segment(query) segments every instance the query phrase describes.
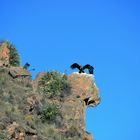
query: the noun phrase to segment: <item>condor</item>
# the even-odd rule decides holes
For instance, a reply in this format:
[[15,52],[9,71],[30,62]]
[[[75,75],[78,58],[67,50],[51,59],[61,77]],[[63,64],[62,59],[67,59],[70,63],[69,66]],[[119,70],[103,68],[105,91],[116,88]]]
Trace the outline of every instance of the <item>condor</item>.
[[72,69],[78,68],[76,69],[79,69],[79,73],[84,73],[84,70],[87,69],[88,69],[89,73],[89,74],[93,74],[94,67],[90,66],[92,65],[87,64],[83,66],[78,65],[80,64],[75,63],[70,66]]

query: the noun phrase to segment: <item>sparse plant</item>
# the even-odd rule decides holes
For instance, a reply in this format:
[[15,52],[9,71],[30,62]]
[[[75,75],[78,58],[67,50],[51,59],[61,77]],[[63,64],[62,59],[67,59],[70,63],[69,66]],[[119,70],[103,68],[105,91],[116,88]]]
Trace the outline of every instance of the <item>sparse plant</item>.
[[65,133],[66,137],[72,137],[76,136],[80,137],[80,133],[78,131],[77,127],[72,125],[69,129],[70,130],[66,131],[66,135]]
[[61,94],[65,92],[66,93],[70,93],[71,88],[70,84],[59,72],[55,71],[51,71],[46,73],[45,74],[40,81],[40,85],[42,86],[43,90],[44,94],[45,93],[51,98],[55,96],[61,95]]
[[60,94],[61,86],[61,78],[62,80],[60,73],[59,73],[55,71],[53,71],[49,72],[45,73],[45,74],[42,78],[40,82],[43,87],[43,92],[47,94],[50,98]]
[[2,67],[0,67],[0,73],[7,73],[6,69]]
[[15,45],[9,42],[7,42],[9,50],[10,50],[10,55],[9,62],[10,60],[10,65],[15,66],[19,66],[20,64],[20,57],[17,50]]
[[0,86],[4,85],[6,81],[6,78],[4,77],[0,77]]
[[32,122],[33,120],[33,115],[27,115],[26,114],[25,119],[27,122]]
[[10,56],[9,61],[10,65],[15,66],[19,66],[20,64],[20,57],[16,48],[16,46],[9,41],[1,41],[0,43],[0,47],[2,43],[7,43],[7,44],[9,51],[9,58]]
[[53,138],[55,140],[66,140],[64,136],[64,135],[56,133]]
[[61,114],[59,109],[58,108],[55,104],[50,104],[45,108],[43,110],[41,116],[42,121],[45,122],[46,121],[50,123],[55,121],[58,115],[59,116]]
[[67,95],[70,95],[71,93],[71,85],[68,79],[64,77],[66,77],[67,76],[63,76],[62,81],[61,93],[61,97],[63,97]]
[[6,140],[7,138],[6,139],[6,134],[5,134],[1,132],[0,133],[0,140]]

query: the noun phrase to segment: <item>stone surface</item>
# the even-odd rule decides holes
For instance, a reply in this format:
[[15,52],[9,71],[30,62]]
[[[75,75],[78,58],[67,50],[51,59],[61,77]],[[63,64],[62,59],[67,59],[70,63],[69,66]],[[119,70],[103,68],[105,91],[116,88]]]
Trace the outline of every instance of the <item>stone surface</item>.
[[8,66],[9,64],[9,53],[8,44],[4,42],[5,43],[0,44],[0,66]]
[[[83,74],[76,73],[72,73],[68,78],[70,80],[72,87],[72,94],[64,101],[62,109],[63,113],[65,117],[65,123],[67,126],[68,127],[72,125],[70,124],[75,124],[75,125],[80,132],[82,136],[83,139],[92,140],[92,137],[89,133],[89,136],[86,132],[85,125],[85,115],[86,107],[89,106],[95,107],[96,106],[100,103],[100,100],[99,91],[95,83],[95,79],[92,74],[87,74],[83,73]],[[89,104],[85,102],[85,99],[87,99],[87,102],[93,101],[93,103]]]
[[27,70],[20,66],[21,67],[15,67],[11,66],[9,70],[9,74],[14,78],[27,78],[27,76],[30,80],[31,76],[31,73]]
[[[73,137],[73,139],[77,140],[82,138],[84,140],[91,140],[93,139],[91,135],[91,134],[86,133],[85,124],[85,115],[86,109],[88,106],[93,107],[97,106],[100,102],[100,98],[99,91],[98,87],[96,85],[94,75],[90,74],[82,73],[81,74],[74,72],[76,73],[73,73],[68,76],[68,80],[70,81],[72,89],[72,94],[69,96],[62,102],[51,99],[52,101],[53,102],[54,102],[60,107],[63,118],[63,125],[60,130],[63,132],[67,133],[67,130],[71,129],[71,127],[74,127],[74,129],[78,130],[77,135],[79,135],[79,137]],[[43,77],[44,73],[40,73],[37,75],[36,82],[39,83],[38,81]]]
[[[85,123],[85,113],[88,106],[92,107],[96,107],[100,103],[100,99],[99,90],[96,85],[94,75],[89,74],[85,74],[73,73],[67,76],[67,80],[68,80],[71,86],[71,94],[64,93],[68,96],[60,97],[59,96],[52,98],[48,98],[40,89],[40,82],[39,82],[44,75],[44,73],[39,73],[34,81],[29,81],[28,85],[23,82],[24,78],[20,81],[17,79],[10,77],[9,72],[10,68],[0,69],[0,77],[3,77],[3,79],[0,79],[0,133],[0,139],[7,140],[8,138],[12,140],[29,140],[27,139],[34,140],[58,140],[62,139],[67,140],[93,140],[92,135],[86,132]],[[44,108],[48,106],[48,103],[55,104],[60,111],[61,111],[61,115],[57,117],[56,121],[52,123],[42,122],[41,119],[41,114]],[[15,68],[19,69],[20,67]],[[62,73],[62,77],[64,76]]]
[[93,106],[93,107],[98,105],[100,103],[99,90],[96,85],[95,80],[95,78],[93,76],[95,75],[83,73],[80,74],[78,73],[74,73],[70,75],[69,78],[71,82],[72,86],[72,91],[74,96],[75,94],[75,97],[81,98],[80,99],[85,101],[87,106]]

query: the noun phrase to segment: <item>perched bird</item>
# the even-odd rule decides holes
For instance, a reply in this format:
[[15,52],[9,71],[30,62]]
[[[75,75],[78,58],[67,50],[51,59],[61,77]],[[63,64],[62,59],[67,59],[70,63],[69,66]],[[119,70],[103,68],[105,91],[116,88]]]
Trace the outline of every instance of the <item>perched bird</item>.
[[30,68],[30,64],[27,62],[28,63],[24,63],[26,64],[22,67],[27,70],[28,68],[29,66]]
[[75,63],[70,66],[72,69],[78,68],[76,69],[79,69],[79,73],[84,73],[84,70],[87,69],[88,69],[89,73],[89,74],[93,74],[94,67],[90,66],[92,65],[87,64],[83,66],[78,65],[80,64]]

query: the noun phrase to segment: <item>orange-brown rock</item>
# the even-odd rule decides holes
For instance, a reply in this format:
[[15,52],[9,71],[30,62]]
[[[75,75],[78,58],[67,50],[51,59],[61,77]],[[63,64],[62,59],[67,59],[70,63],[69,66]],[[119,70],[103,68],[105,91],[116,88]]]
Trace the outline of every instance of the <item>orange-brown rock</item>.
[[10,57],[10,53],[7,42],[3,42],[5,43],[0,43],[0,140],[38,140],[59,140],[63,139],[68,140],[93,140],[92,134],[86,132],[85,121],[85,113],[88,106],[92,107],[96,107],[100,103],[100,99],[99,90],[96,85],[94,75],[90,74],[82,73],[73,73],[69,75],[59,73],[55,71],[49,74],[47,78],[44,77],[42,82],[40,82],[45,73],[39,73],[34,81],[31,78],[31,74],[28,70],[23,67],[19,66],[10,66],[9,62]]
[[13,66],[9,68],[9,74],[14,78],[22,78],[22,79],[26,78],[30,79],[31,77],[31,73],[27,70],[20,66],[16,67],[13,67]]
[[9,53],[8,44],[5,42],[1,44],[0,47],[0,66],[8,66],[9,64],[9,57],[10,59]]
[[[82,140],[80,139],[89,140],[93,140],[92,135],[87,133],[85,127],[85,115],[86,109],[88,106],[93,107],[97,106],[100,102],[100,98],[99,91],[98,87],[96,85],[94,75],[90,74],[82,73],[80,74],[75,72],[75,73],[70,74],[68,77],[69,83],[70,81],[72,91],[71,95],[70,95],[61,102],[59,100],[55,99],[51,99],[52,102],[54,102],[60,107],[63,118],[63,124],[60,130],[60,132],[65,132],[65,135],[68,135],[69,131],[73,131],[70,129],[74,129],[75,131],[75,135],[77,135],[77,136],[73,136],[73,140]],[[45,73],[39,73],[35,81],[38,83]]]
[[[25,140],[25,133],[24,128],[23,130],[17,122],[13,122],[12,124],[8,125],[6,129],[8,138],[11,139],[24,140]],[[20,131],[15,131],[18,129]]]
[[[72,88],[72,94],[68,97],[67,98],[62,105],[62,109],[63,115],[65,119],[64,119],[66,126],[64,126],[68,129],[70,129],[71,125],[74,125],[79,132],[79,135],[81,135],[82,139],[88,140],[92,140],[93,139],[91,135],[86,133],[85,126],[85,115],[86,107],[89,106],[95,107],[96,106],[100,103],[100,100],[99,91],[95,83],[95,78],[90,74],[86,74],[72,73],[72,74],[68,76],[68,78],[70,81]],[[79,138],[77,137],[75,140]],[[80,137],[79,139],[80,140]]]
[[93,106],[93,107],[98,105],[100,103],[99,90],[96,85],[94,75],[90,74],[82,73],[81,74],[77,73],[74,73],[69,76],[69,81],[70,79],[72,86],[72,87],[73,96],[74,94],[76,98],[77,97],[86,102],[84,103],[88,106]]
[[87,132],[83,134],[85,135],[82,137],[84,137],[83,140],[93,140],[93,138],[91,134]]
[[20,125],[15,122],[14,122],[8,126],[7,126],[6,130],[7,128],[7,134],[9,137],[10,138],[11,138],[15,131],[15,129]]
[[[67,81],[71,87],[70,94],[66,93],[68,90],[62,91],[64,96],[57,95],[52,98],[48,98],[47,94],[40,87],[40,82],[39,82],[44,75],[44,73],[39,73],[34,81],[30,80],[28,84],[23,83],[22,80],[26,79],[26,75],[24,78],[25,73],[22,67],[15,67],[6,68],[0,69],[0,77],[3,77],[0,86],[0,139],[7,140],[7,139],[16,140],[52,140],[56,139],[79,140],[94,140],[91,134],[86,132],[85,121],[85,113],[88,106],[92,107],[96,107],[100,103],[100,99],[99,90],[96,85],[94,75],[82,73],[81,74],[77,73],[73,73],[65,77]],[[45,108],[51,103],[56,105],[59,110],[60,115],[55,118],[57,119],[52,122],[46,122],[42,121],[42,113]],[[13,76],[17,76],[23,75],[21,81],[14,77]],[[65,76],[60,74],[60,79]],[[30,83],[33,86],[29,86]]]

